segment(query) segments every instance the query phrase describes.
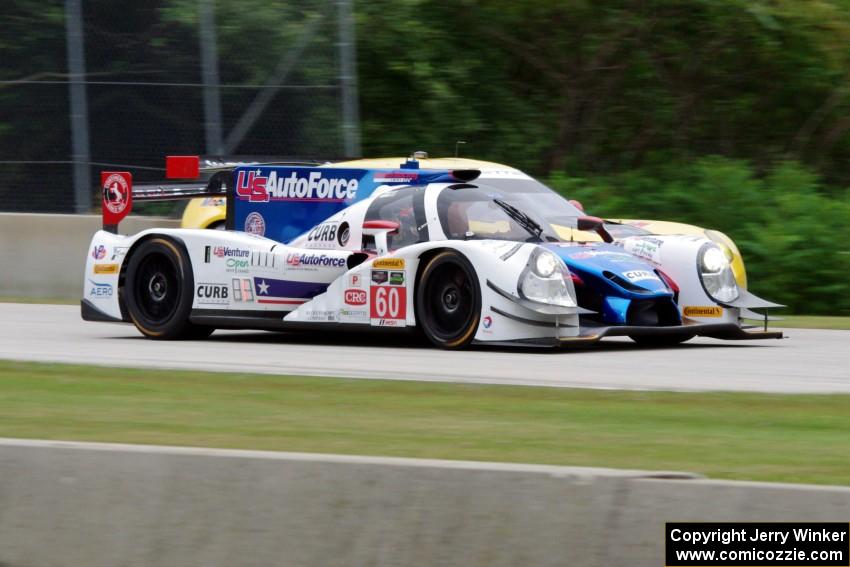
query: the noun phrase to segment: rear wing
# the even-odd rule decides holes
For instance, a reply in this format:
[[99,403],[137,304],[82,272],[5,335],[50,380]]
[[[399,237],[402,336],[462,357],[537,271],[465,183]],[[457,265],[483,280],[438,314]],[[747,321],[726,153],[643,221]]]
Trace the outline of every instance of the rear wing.
[[132,174],[128,172],[101,172],[101,185],[103,230],[117,234],[118,225],[132,210],[133,202],[167,201],[209,196],[225,196],[227,187],[234,166],[219,167],[206,182],[192,182],[200,176],[200,160],[198,156],[167,156],[166,161],[166,178],[171,179],[182,179],[187,181],[182,183],[154,184],[141,184],[134,187],[132,181]]
[[226,196],[233,171],[240,166],[263,164],[274,164],[291,166],[314,167],[326,162],[310,159],[294,159],[265,156],[228,158],[193,156],[166,156],[166,178],[183,180],[177,183],[149,183],[133,186],[131,172],[101,172],[101,182],[103,229],[116,234],[118,225],[132,210],[133,202],[183,200],[199,197],[218,196]]

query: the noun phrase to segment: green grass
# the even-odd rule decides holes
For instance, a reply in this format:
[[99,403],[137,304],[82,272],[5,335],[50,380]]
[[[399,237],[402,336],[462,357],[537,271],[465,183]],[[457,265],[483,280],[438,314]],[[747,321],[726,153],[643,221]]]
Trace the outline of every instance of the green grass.
[[81,299],[65,298],[54,298],[32,297],[2,296],[0,294],[0,303],[10,303],[33,304],[49,304],[72,305],[79,305]]
[[448,384],[412,382],[122,369],[0,361],[0,436],[15,437],[415,457],[693,471],[720,478],[850,485],[850,396],[636,392]]
[[821,316],[799,315],[779,315],[783,320],[771,324],[772,327],[817,329],[850,330],[850,317]]

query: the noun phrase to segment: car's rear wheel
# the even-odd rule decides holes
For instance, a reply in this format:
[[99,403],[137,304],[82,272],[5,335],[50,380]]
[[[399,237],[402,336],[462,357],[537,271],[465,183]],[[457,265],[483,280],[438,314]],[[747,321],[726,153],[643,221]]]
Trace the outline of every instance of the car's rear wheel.
[[473,339],[479,324],[481,308],[481,291],[474,268],[464,256],[454,251],[446,251],[438,254],[429,260],[420,275],[416,296],[416,314],[418,325],[425,336],[434,344],[442,348],[460,348],[469,344]]
[[124,288],[124,298],[130,318],[141,333],[150,338],[164,340],[205,338],[213,332],[214,328],[192,325],[189,320],[193,299],[194,284],[192,270],[187,254],[182,246],[168,238],[157,237],[142,242],[129,259]]
[[695,335],[689,334],[683,335],[629,335],[629,338],[638,344],[644,346],[660,347],[673,346],[680,344],[694,338]]

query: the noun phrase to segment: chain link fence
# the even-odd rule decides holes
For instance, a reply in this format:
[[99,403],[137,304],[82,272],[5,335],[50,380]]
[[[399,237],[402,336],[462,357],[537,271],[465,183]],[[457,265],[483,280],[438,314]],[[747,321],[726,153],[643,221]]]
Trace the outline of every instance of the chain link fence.
[[359,155],[359,128],[356,111],[356,75],[350,0],[301,0],[297,3],[254,0],[149,0],[124,3],[110,0],[68,0],[62,5],[46,6],[34,0],[11,0],[1,9],[8,24],[0,27],[0,167],[0,211],[37,212],[84,212],[96,207],[98,172],[103,169],[130,169],[138,181],[162,180],[165,155],[176,154],[219,156],[261,155],[288,158],[329,159]]

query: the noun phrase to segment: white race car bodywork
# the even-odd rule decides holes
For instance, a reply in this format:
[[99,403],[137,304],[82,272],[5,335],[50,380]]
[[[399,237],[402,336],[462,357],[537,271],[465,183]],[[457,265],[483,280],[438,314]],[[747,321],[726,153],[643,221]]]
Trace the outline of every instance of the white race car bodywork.
[[[141,243],[154,239],[165,240],[186,251],[191,276],[182,282],[192,286],[191,323],[212,328],[281,329],[332,325],[352,329],[382,328],[401,330],[419,325],[417,300],[423,263],[448,250],[459,255],[472,264],[480,296],[480,312],[476,314],[474,341],[480,343],[518,343],[546,345],[592,342],[606,335],[622,335],[647,331],[748,339],[740,324],[742,302],[720,304],[707,294],[696,265],[701,248],[715,245],[707,239],[691,236],[629,236],[613,243],[621,252],[591,249],[599,243],[523,241],[448,238],[436,208],[441,192],[451,190],[451,183],[431,183],[424,187],[424,211],[430,236],[427,242],[414,243],[379,255],[363,250],[366,213],[372,203],[390,195],[398,186],[379,186],[369,197],[343,209],[286,244],[247,232],[192,229],[151,229],[128,237],[101,230],[94,235],[87,259],[83,301],[83,317],[90,320],[136,322],[128,313],[124,291],[128,264]],[[579,307],[569,270],[561,266],[572,304],[546,304],[525,298],[519,283],[545,245],[547,250],[565,254],[574,252],[627,256],[645,263],[649,268],[636,277],[651,279],[666,291],[656,267],[678,283],[676,305],[682,322],[676,327],[639,328],[627,325],[584,324],[581,316],[595,313]],[[530,178],[514,170],[483,173],[482,178]]]

